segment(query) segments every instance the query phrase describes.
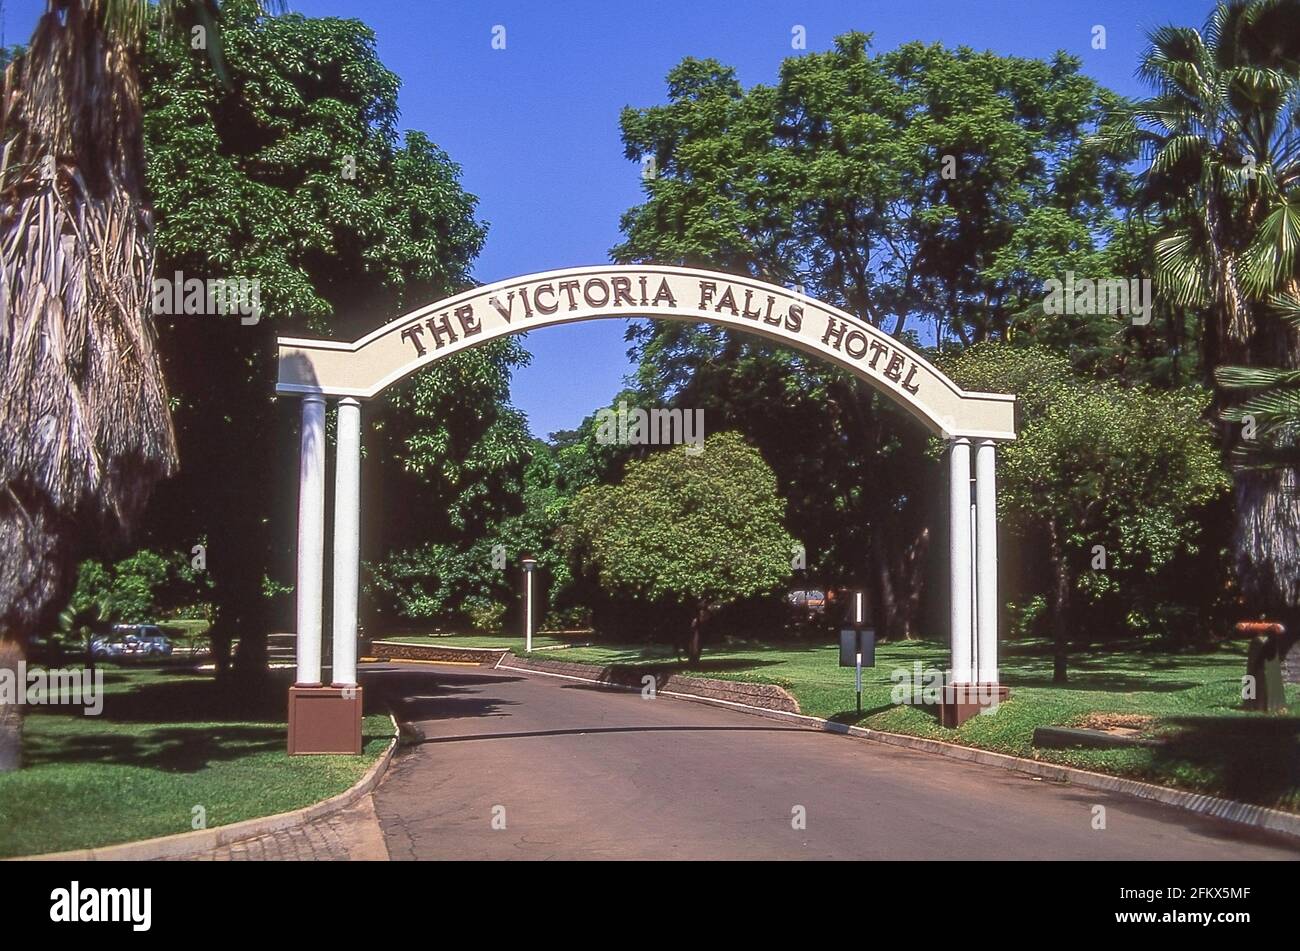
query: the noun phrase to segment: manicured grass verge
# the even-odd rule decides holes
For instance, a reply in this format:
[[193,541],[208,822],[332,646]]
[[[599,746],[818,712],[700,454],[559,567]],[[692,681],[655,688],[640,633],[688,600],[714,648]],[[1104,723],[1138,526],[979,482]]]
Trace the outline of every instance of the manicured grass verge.
[[160,626],[165,634],[171,638],[175,646],[179,648],[197,649],[206,650],[210,648],[210,640],[207,635],[211,625],[210,621],[199,619],[180,619],[161,622]]
[[[1175,654],[1140,646],[1071,655],[1070,682],[1062,688],[1051,684],[1052,660],[1046,645],[1033,643],[1004,644],[1000,679],[1012,689],[1011,699],[992,714],[978,716],[954,731],[940,727],[931,708],[896,702],[896,680],[911,682],[915,671],[947,667],[947,647],[930,641],[877,645],[876,667],[864,671],[863,715],[854,712],[853,670],[839,668],[836,645],[796,643],[768,644],[737,642],[709,649],[693,669],[667,648],[618,645],[578,647],[540,654],[569,662],[652,667],[674,673],[780,684],[792,693],[806,714],[885,731],[926,737],[1300,812],[1300,692],[1289,687],[1290,715],[1268,715],[1242,710],[1240,694],[1245,665],[1245,645],[1228,644],[1211,651]],[[1113,749],[1040,750],[1032,745],[1033,730],[1040,725],[1078,726],[1090,713],[1151,717],[1144,733],[1165,739],[1160,746]]]
[[25,769],[0,775],[0,857],[79,849],[191,831],[196,807],[203,807],[209,828],[304,807],[342,792],[357,782],[385,749],[393,732],[387,715],[368,713],[363,723],[363,755],[288,757],[285,751],[287,721],[284,685],[273,681],[260,697],[233,697],[210,677],[186,672],[105,667],[105,701],[101,716],[83,716],[78,708],[31,707],[24,727]]
[[175,619],[160,622],[159,625],[166,634],[183,637],[197,637],[207,633],[211,626],[211,622],[201,619]]

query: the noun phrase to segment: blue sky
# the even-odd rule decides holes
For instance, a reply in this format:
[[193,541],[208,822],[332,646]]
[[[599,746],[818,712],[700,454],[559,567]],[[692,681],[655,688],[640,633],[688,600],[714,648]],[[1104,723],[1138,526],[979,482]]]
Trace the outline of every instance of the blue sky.
[[[603,2],[430,2],[426,0],[289,0],[289,9],[311,16],[347,16],[361,18],[376,31],[381,59],[402,78],[402,127],[424,130],[464,167],[464,186],[480,198],[479,215],[492,226],[474,274],[482,282],[563,266],[604,263],[618,238],[618,217],[640,197],[639,167],[623,158],[617,120],[623,106],[645,107],[665,100],[664,76],[683,56],[714,57],[735,67],[745,85],[774,81],[780,61],[791,54],[791,27],[805,26],[809,51],[827,49],[835,35],[853,29],[874,33],[877,50],[916,39],[1044,58],[1061,48],[1082,58],[1085,72],[1124,95],[1142,92],[1133,74],[1148,28],[1167,22],[1200,24],[1212,4],[1206,0],[936,0],[776,3],[655,0],[630,4]],[[526,339],[534,364],[515,378],[512,396],[538,435],[573,426],[616,393],[629,369],[622,321],[608,320],[542,330]],[[44,4],[41,0],[8,0],[4,4],[5,42],[25,42]],[[1106,27],[1106,50],[1091,49],[1093,25]],[[492,30],[505,26],[505,50],[492,49]]]

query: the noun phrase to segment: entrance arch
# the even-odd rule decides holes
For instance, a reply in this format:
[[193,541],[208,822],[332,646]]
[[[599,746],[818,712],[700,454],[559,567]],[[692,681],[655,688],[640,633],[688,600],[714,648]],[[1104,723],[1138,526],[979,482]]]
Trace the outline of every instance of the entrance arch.
[[[548,271],[484,285],[419,308],[352,342],[283,337],[279,339],[277,393],[302,397],[297,595],[298,681],[290,693],[290,752],[341,751],[342,725],[355,723],[355,744],[359,752],[360,694],[356,674],[361,403],[429,363],[502,336],[552,325],[602,318],[658,318],[715,324],[763,336],[811,354],[852,372],[949,443],[951,552],[950,675],[944,687],[944,718],[956,724],[981,707],[981,698],[1002,696],[997,670],[997,631],[995,445],[1015,438],[1015,396],[964,391],[920,355],[886,333],[823,301],[753,278],[694,268],[647,265],[610,265]],[[339,400],[334,532],[333,629],[334,665],[331,686],[321,682],[321,642],[325,524],[325,403],[332,398]]]

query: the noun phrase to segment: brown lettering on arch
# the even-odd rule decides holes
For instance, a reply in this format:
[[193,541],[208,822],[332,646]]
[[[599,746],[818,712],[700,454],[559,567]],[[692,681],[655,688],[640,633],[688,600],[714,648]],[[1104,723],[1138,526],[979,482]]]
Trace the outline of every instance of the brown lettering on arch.
[[312,393],[369,398],[429,362],[504,335],[561,323],[605,317],[667,319],[709,323],[768,338],[843,368],[913,413],[930,430],[940,435],[998,439],[1015,439],[1014,396],[964,392],[919,354],[873,325],[830,304],[757,278],[693,268],[658,265],[612,265],[550,271],[472,288],[416,309],[352,343],[281,337],[278,391],[286,393]]

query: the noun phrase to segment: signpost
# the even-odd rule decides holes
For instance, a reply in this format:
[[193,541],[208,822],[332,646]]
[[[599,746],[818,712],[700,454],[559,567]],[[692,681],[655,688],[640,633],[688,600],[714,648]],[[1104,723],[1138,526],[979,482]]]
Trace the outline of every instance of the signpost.
[[874,667],[874,649],[875,633],[874,628],[865,628],[864,592],[854,592],[853,627],[841,629],[840,656],[840,667],[854,666],[856,674],[855,679],[857,706],[857,712],[861,714],[862,672],[863,666]]
[[525,586],[525,610],[524,614],[525,630],[525,652],[530,654],[533,630],[533,608],[534,600],[533,596],[534,576],[537,563],[534,558],[526,556],[520,561],[524,572]]

